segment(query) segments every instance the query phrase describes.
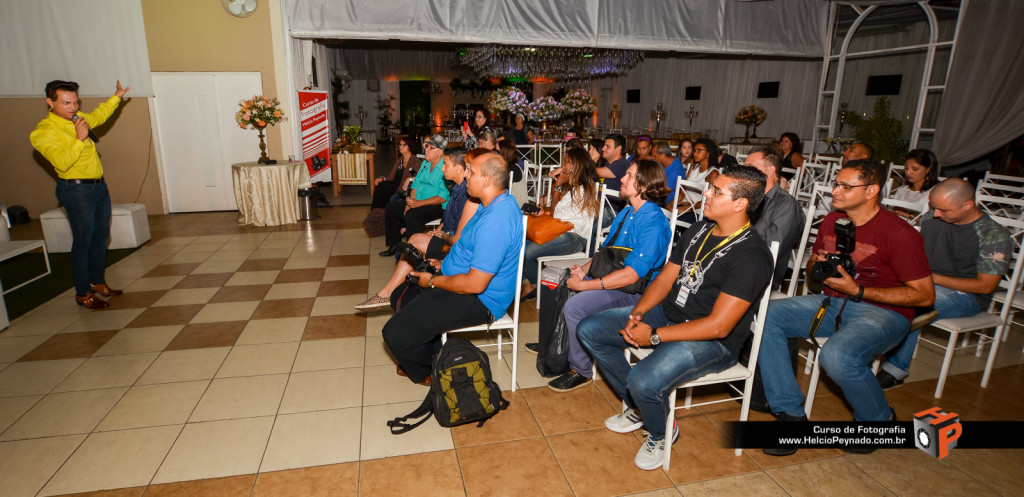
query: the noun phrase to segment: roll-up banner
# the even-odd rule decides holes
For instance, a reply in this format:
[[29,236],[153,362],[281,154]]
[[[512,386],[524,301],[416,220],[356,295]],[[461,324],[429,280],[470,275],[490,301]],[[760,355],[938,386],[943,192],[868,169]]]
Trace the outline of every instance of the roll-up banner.
[[328,92],[320,90],[299,90],[298,95],[299,100],[302,146],[302,156],[307,168],[312,182],[331,182],[330,157],[330,137],[328,107]]

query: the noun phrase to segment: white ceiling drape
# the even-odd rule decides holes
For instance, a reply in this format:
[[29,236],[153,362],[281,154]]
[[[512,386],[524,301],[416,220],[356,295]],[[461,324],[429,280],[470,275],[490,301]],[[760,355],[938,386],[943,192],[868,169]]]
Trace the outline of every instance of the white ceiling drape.
[[663,1],[608,0],[514,0],[500,1],[454,0],[284,0],[291,36],[301,38],[387,39],[467,43],[528,44],[696,52],[821,57],[827,30],[828,2],[817,0],[776,0],[765,2],[730,0],[685,0]]

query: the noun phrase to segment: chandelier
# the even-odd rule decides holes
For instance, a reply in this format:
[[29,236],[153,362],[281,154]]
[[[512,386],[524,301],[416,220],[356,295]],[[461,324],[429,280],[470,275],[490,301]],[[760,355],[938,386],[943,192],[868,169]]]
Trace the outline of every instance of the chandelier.
[[608,76],[617,76],[636,66],[644,57],[644,53],[640,51],[590,48],[572,48],[517,46],[491,44],[471,46],[460,51],[460,61],[471,68],[478,76],[486,78],[543,78],[560,81],[583,81]]

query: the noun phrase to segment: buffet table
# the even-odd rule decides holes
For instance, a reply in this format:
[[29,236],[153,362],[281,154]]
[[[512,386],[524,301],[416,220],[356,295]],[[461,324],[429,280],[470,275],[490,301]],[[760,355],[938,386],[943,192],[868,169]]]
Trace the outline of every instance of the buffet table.
[[232,178],[235,197],[240,215],[238,225],[271,226],[294,223],[299,219],[300,208],[298,190],[310,184],[310,178],[304,162],[286,162],[270,165],[247,162],[232,165]]

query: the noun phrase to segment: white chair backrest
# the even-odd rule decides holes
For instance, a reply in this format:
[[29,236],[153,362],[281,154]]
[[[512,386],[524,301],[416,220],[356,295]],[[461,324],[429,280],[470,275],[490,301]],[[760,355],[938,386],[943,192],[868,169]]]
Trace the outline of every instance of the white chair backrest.
[[597,230],[595,247],[595,251],[603,244],[605,239],[610,233],[610,229],[604,229],[604,215],[606,210],[610,213],[616,212],[608,198],[619,198],[619,192],[608,188],[602,184],[597,184],[600,191],[600,204],[597,221]]
[[[707,187],[706,183],[702,182],[689,181],[680,176],[674,186],[674,204],[670,218],[673,230],[677,225],[687,229],[692,223],[679,219],[687,213],[693,213],[696,220],[701,220],[703,217],[703,194]],[[687,199],[685,208],[680,209],[679,202],[683,198]]]
[[796,193],[795,198],[804,205],[810,202],[816,183],[827,184],[829,172],[829,167],[828,165],[811,162],[806,162],[801,166],[798,178],[794,178],[797,182]]
[[551,169],[561,166],[564,149],[563,144],[559,143],[560,144],[541,144],[537,145],[536,160],[537,164],[541,166],[542,170],[546,168]]
[[537,162],[536,153],[536,148],[537,144],[525,144],[516,146],[518,155],[518,158],[531,161],[531,162],[536,163]]
[[882,198],[880,202],[882,206],[894,212],[898,209],[913,214],[910,218],[903,217],[912,225],[920,231],[920,222],[922,218],[928,211],[922,208],[922,204],[898,200],[891,198]]
[[[809,260],[810,253],[817,235],[818,230],[824,218],[824,213],[831,209],[832,188],[822,184],[816,184],[812,193],[812,198],[806,213],[804,241],[799,262],[801,266],[805,265],[804,261]],[[795,285],[798,278],[794,278],[791,282],[790,288],[786,293],[793,292],[791,295],[795,295]],[[804,269],[802,267],[794,267],[795,275],[798,270]],[[804,294],[807,294],[807,289],[805,285]]]
[[894,165],[890,166],[886,183],[882,191],[883,198],[887,198],[893,194],[895,190],[902,186],[906,183],[905,172],[905,165]]
[[1022,256],[1022,246],[1024,246],[1024,221],[1015,219],[993,216],[992,218],[1001,225],[1009,232],[1013,245],[1012,262],[1008,271],[1000,282],[1000,288],[1007,293],[1004,306],[1000,316],[1005,323],[1008,318],[1008,313],[1013,307],[1015,293],[1020,289],[1022,266],[1024,266],[1024,256]]
[[994,217],[1001,217],[1013,219],[1024,219],[1024,198],[1016,198],[999,195],[994,195],[986,194],[992,189],[982,189],[979,184],[979,193],[977,193],[975,201],[977,206],[984,212]]

